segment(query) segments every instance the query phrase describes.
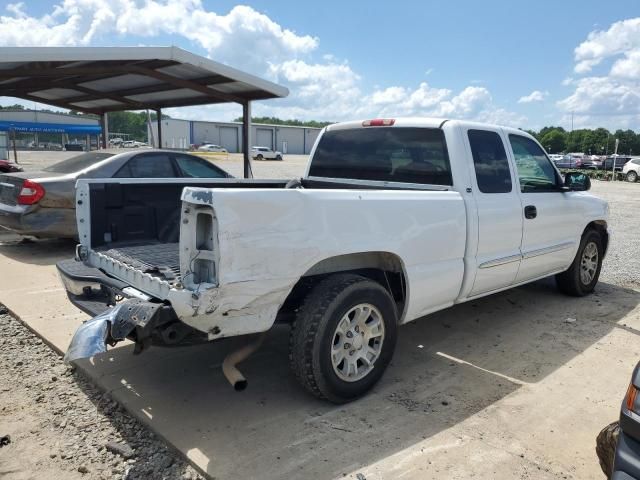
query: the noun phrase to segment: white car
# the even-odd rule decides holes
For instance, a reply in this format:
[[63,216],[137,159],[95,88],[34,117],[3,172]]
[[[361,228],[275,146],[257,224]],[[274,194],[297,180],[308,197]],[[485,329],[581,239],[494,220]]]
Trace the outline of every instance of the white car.
[[262,160],[266,159],[277,160],[283,160],[283,156],[281,152],[272,150],[269,147],[255,146],[251,148],[251,155],[254,160]]
[[622,172],[626,180],[630,182],[636,182],[640,176],[640,158],[632,158],[623,166]]
[[149,147],[147,143],[146,142],[142,142],[131,140],[127,140],[129,141],[123,141],[120,145],[121,148],[138,148]]
[[205,152],[207,152],[228,153],[227,149],[219,145],[214,144],[210,143],[205,143],[203,144],[197,148],[198,151]]
[[[77,184],[77,215],[80,244],[71,270],[58,263],[61,277],[75,304],[97,316],[77,330],[68,352],[67,360],[92,356],[125,337],[135,341],[137,353],[153,344],[168,345],[268,332],[276,323],[291,323],[289,359],[294,375],[311,394],[340,404],[355,399],[374,387],[393,357],[398,327],[448,307],[554,275],[559,289],[572,296],[586,296],[595,289],[609,241],[608,203],[588,193],[590,178],[582,172],[568,172],[563,179],[535,138],[521,130],[473,122],[427,118],[365,120],[330,125],[321,132],[313,148],[304,178],[294,180],[230,179],[218,180],[166,181],[154,186],[135,179],[117,179],[120,204],[109,200],[112,180],[80,179]],[[259,345],[259,339],[226,358],[222,370],[237,390],[246,387],[246,381],[234,366]],[[81,296],[98,283],[104,285],[105,304]],[[111,298],[125,298],[110,309]],[[132,214],[144,205],[144,215]],[[89,267],[85,278],[80,269]]]

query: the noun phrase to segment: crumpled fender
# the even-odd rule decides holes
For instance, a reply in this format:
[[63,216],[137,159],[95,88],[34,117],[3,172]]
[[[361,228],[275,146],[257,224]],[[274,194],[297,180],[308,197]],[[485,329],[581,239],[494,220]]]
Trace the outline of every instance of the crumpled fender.
[[82,324],[75,332],[64,358],[65,362],[69,363],[82,358],[89,358],[100,353],[106,352],[108,344],[112,346],[128,337],[137,328],[137,340],[135,353],[139,353],[145,344],[144,340],[150,337],[151,333],[157,322],[157,314],[162,305],[135,299],[130,299],[106,311]]
[[84,358],[89,358],[100,353],[106,352],[107,348],[107,339],[109,335],[111,327],[115,322],[115,318],[120,310],[121,306],[108,310],[84,323],[76,330],[70,344],[64,357],[64,362],[69,363]]

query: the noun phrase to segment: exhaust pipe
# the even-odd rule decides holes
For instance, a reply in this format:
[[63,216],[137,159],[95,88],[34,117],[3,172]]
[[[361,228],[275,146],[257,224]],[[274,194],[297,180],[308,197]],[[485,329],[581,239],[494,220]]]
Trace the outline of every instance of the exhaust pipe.
[[247,388],[248,383],[246,379],[238,369],[237,364],[245,360],[261,346],[266,336],[266,332],[263,332],[253,341],[234,351],[227,355],[223,362],[222,366],[223,374],[236,391],[242,391]]

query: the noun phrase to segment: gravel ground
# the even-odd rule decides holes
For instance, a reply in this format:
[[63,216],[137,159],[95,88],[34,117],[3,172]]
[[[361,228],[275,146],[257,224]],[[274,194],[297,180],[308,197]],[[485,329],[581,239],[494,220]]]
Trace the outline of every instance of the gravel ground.
[[1,437],[8,431],[21,433],[12,437],[8,445],[0,448],[0,477],[7,480],[38,479],[152,479],[202,479],[200,475],[136,420],[126,413],[106,394],[101,392],[80,374],[64,364],[61,358],[25,327],[0,306],[0,417]]
[[601,280],[618,285],[636,288],[640,287],[640,217],[638,213],[640,209],[640,183],[594,181],[592,185],[592,192],[608,201],[610,206],[610,227],[613,233],[609,250],[602,269]]

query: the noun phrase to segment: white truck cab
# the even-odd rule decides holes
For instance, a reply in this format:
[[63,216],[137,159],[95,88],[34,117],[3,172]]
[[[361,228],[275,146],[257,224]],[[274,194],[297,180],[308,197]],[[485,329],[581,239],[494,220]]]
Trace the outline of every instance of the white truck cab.
[[[97,302],[85,285],[99,283],[109,308],[78,331],[69,351],[71,359],[103,352],[106,344],[130,337],[141,351],[151,344],[166,345],[196,338],[207,342],[230,336],[261,334],[278,322],[291,323],[291,367],[298,380],[313,394],[339,404],[364,394],[381,377],[393,354],[397,327],[447,307],[555,274],[560,290],[580,297],[594,290],[609,240],[607,203],[588,193],[590,177],[573,171],[563,179],[536,139],[518,129],[464,121],[427,118],[400,118],[346,122],[325,127],[315,143],[304,177],[293,181],[242,180],[145,182],[138,180],[79,180],[77,217],[81,243],[77,253],[82,262],[62,262],[58,268],[73,301],[86,311]],[[91,343],[97,327],[104,331],[104,342]],[[226,370],[225,374],[237,386],[238,376]],[[172,205],[177,195],[183,200],[178,211]],[[88,267],[92,274],[77,271]]]

